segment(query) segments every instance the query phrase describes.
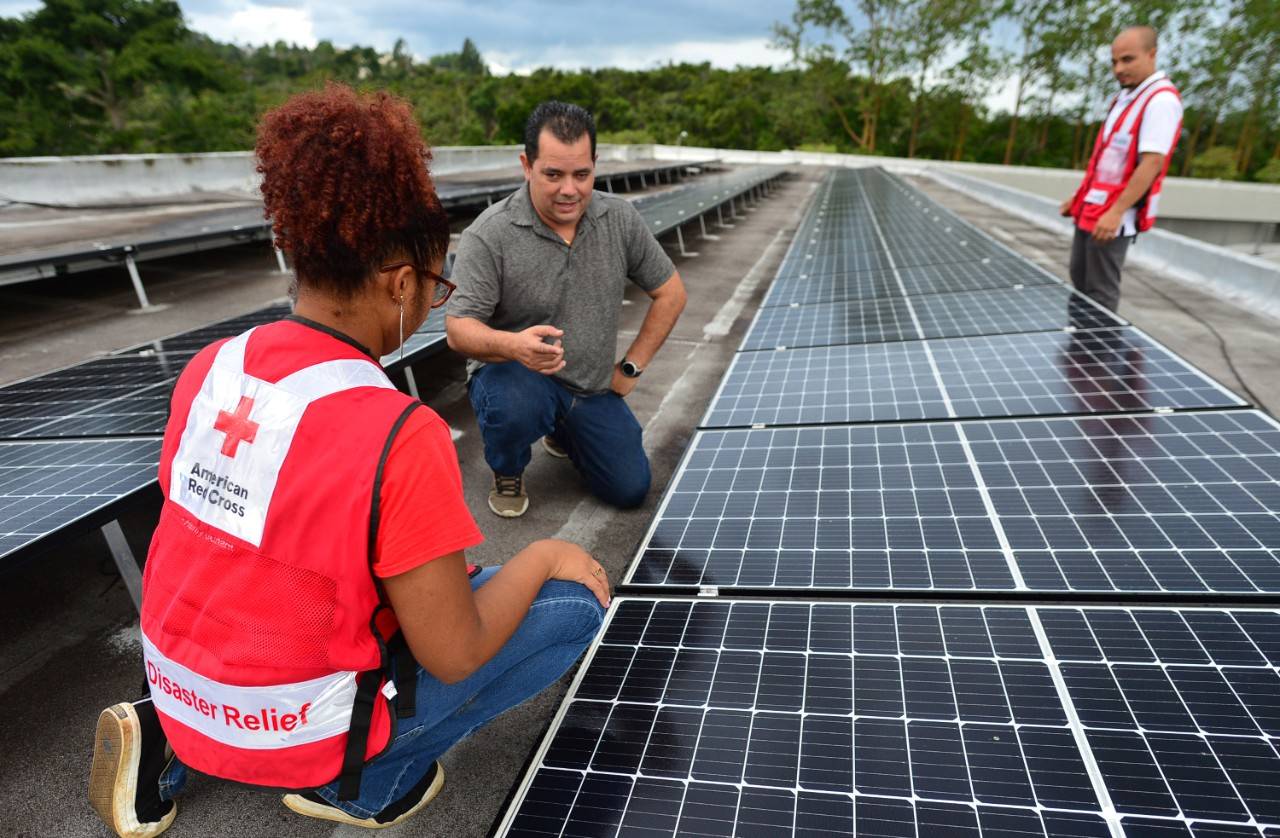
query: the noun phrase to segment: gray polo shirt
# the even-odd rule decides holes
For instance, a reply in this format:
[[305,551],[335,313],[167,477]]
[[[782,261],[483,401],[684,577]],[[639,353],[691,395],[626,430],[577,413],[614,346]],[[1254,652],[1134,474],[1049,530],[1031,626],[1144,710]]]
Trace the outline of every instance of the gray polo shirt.
[[[463,232],[451,278],[458,286],[446,309],[449,316],[476,318],[496,330],[515,331],[546,323],[563,330],[566,366],[553,377],[574,392],[593,393],[608,389],[616,360],[618,320],[627,279],[646,291],[655,290],[674,274],[675,267],[630,201],[595,190],[570,247],[542,221],[532,206],[527,185],[486,210]],[[482,362],[470,361],[467,369],[472,373]]]

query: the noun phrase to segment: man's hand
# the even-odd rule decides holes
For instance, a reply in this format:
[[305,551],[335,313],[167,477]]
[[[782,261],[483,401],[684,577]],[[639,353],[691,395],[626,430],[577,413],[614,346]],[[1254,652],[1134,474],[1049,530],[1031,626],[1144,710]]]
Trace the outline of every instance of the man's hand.
[[622,375],[620,363],[614,365],[610,388],[613,392],[622,397],[626,397],[635,387],[638,382],[638,378],[633,378]]
[[[563,335],[563,331],[551,325],[538,325],[513,334],[510,349],[511,357],[529,369],[546,375],[554,374],[564,368],[565,362],[563,348],[559,339]],[[553,342],[548,343],[544,338],[555,338]]]
[[1064,217],[1071,217],[1072,213],[1071,210],[1073,202],[1073,198],[1069,198],[1062,202],[1059,208],[1060,215]]
[[1123,211],[1118,211],[1113,207],[1101,216],[1097,222],[1092,233],[1093,239],[1101,243],[1105,243],[1115,239],[1123,219]]

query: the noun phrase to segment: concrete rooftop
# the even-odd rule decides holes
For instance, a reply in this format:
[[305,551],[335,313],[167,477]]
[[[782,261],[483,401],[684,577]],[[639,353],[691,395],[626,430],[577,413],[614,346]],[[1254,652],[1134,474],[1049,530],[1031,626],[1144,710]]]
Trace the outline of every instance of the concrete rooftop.
[[[489,475],[465,390],[462,361],[446,352],[415,370],[424,400],[455,428],[467,500],[488,541],[471,554],[479,564],[498,564],[530,541],[551,535],[579,542],[595,554],[615,581],[620,578],[660,501],[660,497],[790,240],[804,205],[823,171],[797,166],[796,174],[734,229],[721,231],[718,240],[696,242],[699,257],[674,258],[690,292],[690,304],[666,346],[629,400],[645,430],[655,486],[645,507],[627,513],[609,509],[589,498],[570,466],[537,450],[527,475],[532,509],[522,520],[498,520],[486,508]],[[0,797],[7,833],[23,837],[106,835],[85,800],[93,727],[99,710],[113,702],[137,697],[142,683],[136,615],[99,536],[91,536],[6,577],[0,596],[0,723],[8,753],[0,765]],[[258,307],[286,291],[269,251],[261,245],[148,263],[147,280],[153,302],[171,304],[156,314],[129,315],[134,300],[124,271],[83,274],[72,278],[0,288],[0,378],[5,382]],[[1247,385],[1267,407],[1280,409],[1280,330],[1277,323],[1164,277],[1131,268],[1126,273],[1121,314],[1238,393]],[[500,719],[445,756],[447,784],[441,797],[413,820],[384,834],[391,836],[478,836],[486,834],[563,694],[567,681]],[[352,836],[363,832],[300,818],[283,808],[277,795],[196,776],[179,802],[179,817],[168,835],[181,836]],[[914,185],[1064,279],[1068,241],[926,180]],[[159,498],[124,521],[139,555],[143,555]],[[625,304],[620,350],[629,342],[645,311],[643,295],[633,289]]]

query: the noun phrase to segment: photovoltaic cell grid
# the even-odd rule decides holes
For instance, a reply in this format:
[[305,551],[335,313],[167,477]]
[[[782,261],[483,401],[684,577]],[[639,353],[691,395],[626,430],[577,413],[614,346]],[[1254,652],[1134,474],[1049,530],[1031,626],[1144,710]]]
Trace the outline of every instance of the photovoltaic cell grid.
[[[777,274],[778,282],[800,278],[886,269],[892,266],[903,268],[1002,259],[1016,255],[948,211],[918,202],[878,169],[858,172],[838,172],[819,195],[810,214],[801,225],[793,245]],[[1042,276],[1037,282],[1053,279],[1038,269],[1027,267]]]
[[1106,836],[1112,834],[1275,835],[1280,826],[1280,611],[903,605],[621,599],[517,794],[505,826],[509,835],[673,836],[990,835]]
[[928,419],[1101,413],[1242,406],[1246,403],[1134,328],[1074,332],[1043,332],[910,342],[836,346],[737,353],[702,423],[701,427],[878,422]]
[[852,300],[808,306],[761,308],[743,340],[740,351],[845,344],[1057,330],[1080,330],[1122,326],[1125,322],[1073,290],[1059,285],[1045,285],[1014,289],[997,289],[961,294],[944,294]]
[[908,295],[959,293],[1004,288],[1017,288],[1036,285],[1056,285],[1057,279],[1021,259],[984,259],[975,261],[906,268],[900,270],[818,275],[799,274],[791,278],[780,278],[774,282],[762,305],[766,307],[838,302],[845,300]]
[[1094,418],[1033,419],[698,432],[625,581],[642,586],[716,586],[721,588],[1170,593],[1249,595],[1280,592],[1280,425],[1256,410]]
[[742,195],[759,186],[780,176],[785,171],[780,167],[758,166],[717,175],[704,175],[692,184],[638,201],[635,206],[654,235],[662,235],[712,209]]
[[194,355],[210,343],[237,335],[253,327],[278,320],[290,314],[292,306],[288,303],[277,303],[246,314],[226,319],[213,324],[156,341],[140,344],[116,354],[135,354],[140,351],[152,351],[165,353]]
[[[20,439],[162,435],[167,418],[170,392],[178,376],[195,352],[212,342],[276,320],[288,314],[286,306],[273,306],[157,342],[170,351],[156,352],[152,344],[57,371],[0,387],[0,439]],[[407,339],[404,354],[407,361],[445,342],[442,313],[435,309],[422,329]],[[399,351],[381,360],[389,369],[399,365]]]
[[160,448],[159,439],[112,439],[108,440],[70,440],[31,442],[0,441],[0,561],[22,548],[139,490],[155,480]]
[[187,361],[187,356],[148,355],[106,357],[9,385],[0,389],[0,438],[125,436],[162,433],[171,385]]

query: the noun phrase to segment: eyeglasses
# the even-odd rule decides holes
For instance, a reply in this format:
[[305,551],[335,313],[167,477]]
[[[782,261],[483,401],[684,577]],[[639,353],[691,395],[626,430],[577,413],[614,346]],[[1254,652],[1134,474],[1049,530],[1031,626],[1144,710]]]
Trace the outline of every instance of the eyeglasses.
[[435,272],[417,265],[409,261],[400,261],[383,266],[379,268],[379,273],[387,272],[400,269],[404,267],[412,267],[419,275],[434,281],[434,295],[430,305],[431,309],[438,308],[444,305],[456,289],[456,285]]

